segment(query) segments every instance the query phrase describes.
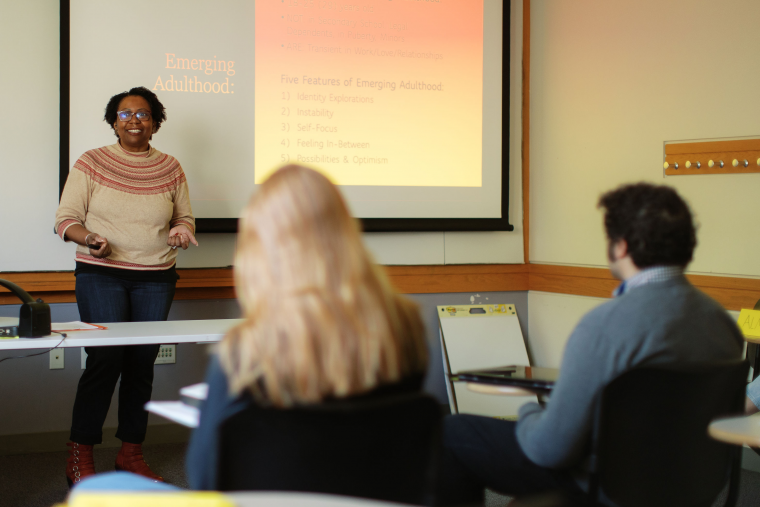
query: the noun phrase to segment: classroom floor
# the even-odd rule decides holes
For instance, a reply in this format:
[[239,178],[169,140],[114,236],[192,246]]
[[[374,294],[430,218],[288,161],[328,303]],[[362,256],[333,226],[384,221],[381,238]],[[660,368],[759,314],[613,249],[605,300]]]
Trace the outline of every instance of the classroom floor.
[[[54,504],[65,500],[68,489],[64,473],[66,452],[52,452],[21,455],[0,456],[0,504],[4,507],[50,507]],[[184,459],[186,444],[153,444],[144,446],[144,454],[152,469],[163,476],[170,483],[186,488],[187,484],[184,471]],[[740,496],[737,506],[742,507],[756,506],[760,504],[760,473],[742,469]],[[95,453],[96,471],[101,472],[112,470],[118,448],[96,448]],[[488,491],[486,497],[486,507],[505,507],[510,498]],[[723,496],[715,502],[716,507],[723,505]]]
[[[20,455],[0,456],[0,504],[4,507],[50,507],[56,503],[65,501],[68,490],[65,474],[66,451]],[[184,459],[186,444],[154,444],[144,446],[144,455],[151,468],[171,483],[181,487],[187,487],[184,469]],[[101,448],[95,447],[95,464],[97,472],[113,471],[118,448]]]

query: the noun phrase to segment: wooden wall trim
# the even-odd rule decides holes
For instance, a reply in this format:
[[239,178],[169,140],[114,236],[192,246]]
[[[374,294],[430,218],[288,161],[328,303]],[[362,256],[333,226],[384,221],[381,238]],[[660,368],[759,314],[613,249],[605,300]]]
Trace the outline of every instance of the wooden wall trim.
[[401,293],[433,293],[497,291],[527,291],[529,284],[529,269],[527,265],[450,265],[446,266],[391,266],[385,267],[392,283]]
[[[609,298],[619,282],[612,277],[607,269],[599,268],[587,268],[564,266],[555,266],[531,264],[530,270],[529,290],[559,293],[574,295]],[[753,308],[760,297],[760,279],[734,277],[686,274],[691,283],[714,299],[728,310],[738,311],[744,308]]]
[[[431,293],[497,291],[517,291],[528,290],[529,273],[526,265],[449,265],[447,266],[387,266],[386,270],[392,283],[400,292],[422,294]],[[235,298],[233,273],[231,268],[218,268],[214,269],[178,269],[179,279],[175,299],[228,299]],[[36,298],[40,298],[49,303],[76,302],[74,291],[75,279],[73,272],[44,272],[0,273],[0,278],[6,279],[20,286]],[[0,305],[19,304],[18,299],[4,288],[0,287]]]
[[753,308],[756,303],[760,298],[760,279],[739,278],[701,275],[686,275],[690,282],[717,301],[728,310],[733,310],[737,311],[743,308]]
[[529,251],[530,199],[530,39],[531,35],[530,12],[530,0],[523,0],[523,11],[522,26],[523,32],[522,45],[522,183],[524,260],[526,264],[530,263]]
[[[402,293],[415,294],[510,291],[539,291],[574,295],[608,298],[618,283],[605,268],[600,268],[531,264],[514,265],[449,265],[427,266],[385,266],[392,284]],[[691,283],[715,299],[728,310],[739,310],[743,308],[752,308],[760,296],[760,279],[735,277],[698,275],[687,275]],[[181,269],[175,300],[197,299],[235,299],[233,272],[230,268],[212,269]],[[49,303],[75,302],[73,272],[27,272],[23,273],[0,273],[0,277],[14,282],[29,292],[33,297],[42,299]],[[18,300],[4,288],[0,288],[0,305],[18,304]]]
[[612,292],[619,282],[613,278],[607,269],[549,265],[531,264],[530,271],[529,290],[595,297],[610,297]]

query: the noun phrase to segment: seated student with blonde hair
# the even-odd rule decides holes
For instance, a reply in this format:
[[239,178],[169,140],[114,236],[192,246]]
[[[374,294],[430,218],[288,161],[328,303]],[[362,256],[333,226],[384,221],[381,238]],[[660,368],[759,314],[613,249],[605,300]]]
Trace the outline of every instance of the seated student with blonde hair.
[[222,421],[254,402],[284,408],[367,394],[384,386],[394,385],[401,391],[416,391],[420,389],[427,364],[427,350],[422,322],[416,304],[395,293],[380,267],[375,264],[363,244],[357,222],[350,214],[337,188],[322,175],[307,168],[291,165],[278,170],[260,188],[243,214],[235,265],[237,295],[244,313],[244,321],[227,335],[219,347],[218,362],[212,363],[208,374],[209,396],[201,414],[200,426],[193,434],[187,456],[188,479],[193,490],[214,488],[216,468],[215,457],[217,428]]
[[[428,355],[423,324],[416,304],[397,294],[363,245],[357,221],[352,218],[337,188],[318,172],[292,164],[275,172],[258,190],[243,213],[235,261],[236,290],[245,319],[224,337],[207,371],[208,397],[201,409],[200,426],[193,432],[185,463],[191,489],[213,489],[217,482],[218,452],[217,431],[224,420],[254,404],[284,409],[339,399],[420,391],[427,365]],[[144,480],[118,472],[109,474],[112,481],[95,478],[83,481],[75,490],[98,489],[146,489]],[[151,489],[172,488],[156,483]],[[138,485],[127,488],[127,482]]]

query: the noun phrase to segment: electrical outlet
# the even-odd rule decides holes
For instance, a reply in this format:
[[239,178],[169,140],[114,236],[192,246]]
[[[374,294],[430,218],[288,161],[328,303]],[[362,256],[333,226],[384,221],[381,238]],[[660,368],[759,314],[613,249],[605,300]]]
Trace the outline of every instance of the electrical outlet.
[[88,355],[86,352],[84,347],[81,347],[81,355],[80,353],[81,361],[81,368],[82,370],[86,369],[86,362]]
[[154,364],[167,364],[176,363],[176,344],[165,345],[161,344],[158,354]]
[[64,369],[64,349],[54,349],[49,352],[49,365],[50,369]]

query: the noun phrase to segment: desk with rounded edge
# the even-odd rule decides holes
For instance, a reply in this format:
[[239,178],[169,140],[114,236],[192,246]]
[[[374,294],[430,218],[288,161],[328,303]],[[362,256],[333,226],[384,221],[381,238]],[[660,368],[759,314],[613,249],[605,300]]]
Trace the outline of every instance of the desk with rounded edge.
[[738,445],[748,445],[752,447],[760,447],[760,412],[752,415],[732,417],[717,419],[711,422],[708,427],[708,434],[713,438],[722,442]]
[[538,393],[518,387],[482,383],[468,382],[466,388],[470,391],[483,394],[506,396],[515,396],[519,397],[524,396],[533,396]]
[[[457,379],[466,382],[467,390],[476,393],[490,395],[519,397],[534,396],[549,396],[554,385],[555,380],[559,375],[559,370],[555,368],[537,367],[522,365],[513,365],[495,368],[491,372],[484,370],[458,372]],[[503,369],[505,373],[514,373],[514,377],[510,375],[489,375]],[[541,378],[544,382],[536,382]],[[531,379],[535,382],[525,382]],[[460,378],[461,374],[465,379]]]

